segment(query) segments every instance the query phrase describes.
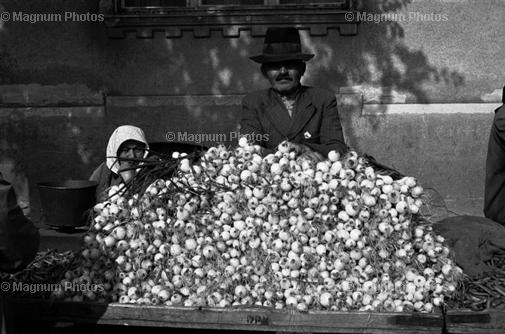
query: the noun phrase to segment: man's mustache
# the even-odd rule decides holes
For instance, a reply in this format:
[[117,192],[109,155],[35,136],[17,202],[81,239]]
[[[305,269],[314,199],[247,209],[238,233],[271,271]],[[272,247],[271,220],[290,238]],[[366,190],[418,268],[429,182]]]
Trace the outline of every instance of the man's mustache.
[[277,76],[275,80],[278,81],[284,80],[288,80],[292,81],[293,79],[288,75],[280,75],[278,76]]

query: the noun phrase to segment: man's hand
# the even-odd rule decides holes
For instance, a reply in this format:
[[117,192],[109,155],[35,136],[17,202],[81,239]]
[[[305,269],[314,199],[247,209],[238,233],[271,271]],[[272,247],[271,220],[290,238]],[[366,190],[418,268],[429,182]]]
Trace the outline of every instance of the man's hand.
[[320,153],[310,150],[306,151],[300,155],[300,159],[306,159],[311,160],[314,162],[319,162],[324,160],[324,158]]
[[323,161],[324,159],[323,155],[315,151],[314,151],[309,147],[305,145],[291,142],[285,142],[290,148],[295,150],[300,155],[298,159],[307,159],[316,162]]
[[305,145],[301,144],[299,144],[287,141],[283,141],[277,146],[277,150],[281,151],[282,152],[287,152],[294,151],[298,154],[302,154],[311,149]]
[[306,152],[308,149],[308,147],[302,144],[293,143],[291,142],[287,142],[290,147],[295,150],[298,154],[302,154]]

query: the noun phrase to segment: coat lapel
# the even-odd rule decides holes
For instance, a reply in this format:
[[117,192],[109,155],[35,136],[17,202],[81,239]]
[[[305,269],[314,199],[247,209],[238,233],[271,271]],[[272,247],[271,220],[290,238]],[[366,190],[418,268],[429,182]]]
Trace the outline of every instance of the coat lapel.
[[315,106],[312,103],[311,99],[307,97],[307,94],[305,94],[305,88],[299,96],[296,104],[296,108],[293,117],[293,121],[289,130],[289,138],[291,139],[297,136],[299,132],[303,130],[303,129],[307,123],[312,117],[316,110]]
[[289,130],[292,124],[292,120],[289,115],[282,102],[275,94],[274,92],[270,91],[268,104],[265,109],[265,115],[269,120],[274,128],[283,136],[287,138],[290,133]]

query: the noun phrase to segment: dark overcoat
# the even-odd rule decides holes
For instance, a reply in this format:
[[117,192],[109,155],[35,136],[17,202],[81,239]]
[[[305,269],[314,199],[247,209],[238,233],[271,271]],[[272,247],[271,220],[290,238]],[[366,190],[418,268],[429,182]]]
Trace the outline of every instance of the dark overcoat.
[[267,153],[273,151],[282,141],[287,140],[299,144],[304,144],[326,157],[329,151],[334,150],[344,154],[347,150],[337,107],[335,95],[328,91],[312,87],[302,86],[296,98],[295,109],[291,118],[279,95],[272,89],[257,91],[245,96],[242,102],[242,109],[240,133],[255,139],[254,142],[265,148]]
[[26,267],[32,260],[35,256],[39,246],[39,234],[38,230],[34,225],[23,213],[17,202],[16,195],[11,184],[4,180],[0,172],[0,272],[7,272],[12,273],[20,270]]
[[491,130],[489,139],[486,166],[485,192],[484,201],[484,213],[486,217],[505,225],[505,105],[496,110]]

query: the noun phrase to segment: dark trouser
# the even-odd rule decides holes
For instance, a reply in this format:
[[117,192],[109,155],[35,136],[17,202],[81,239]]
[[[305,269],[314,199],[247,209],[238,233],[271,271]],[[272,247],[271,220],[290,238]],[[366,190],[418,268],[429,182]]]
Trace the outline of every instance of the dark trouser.
[[11,319],[8,308],[6,305],[6,299],[0,292],[0,334],[8,334],[6,333],[12,334],[13,332],[10,327],[11,327]]

